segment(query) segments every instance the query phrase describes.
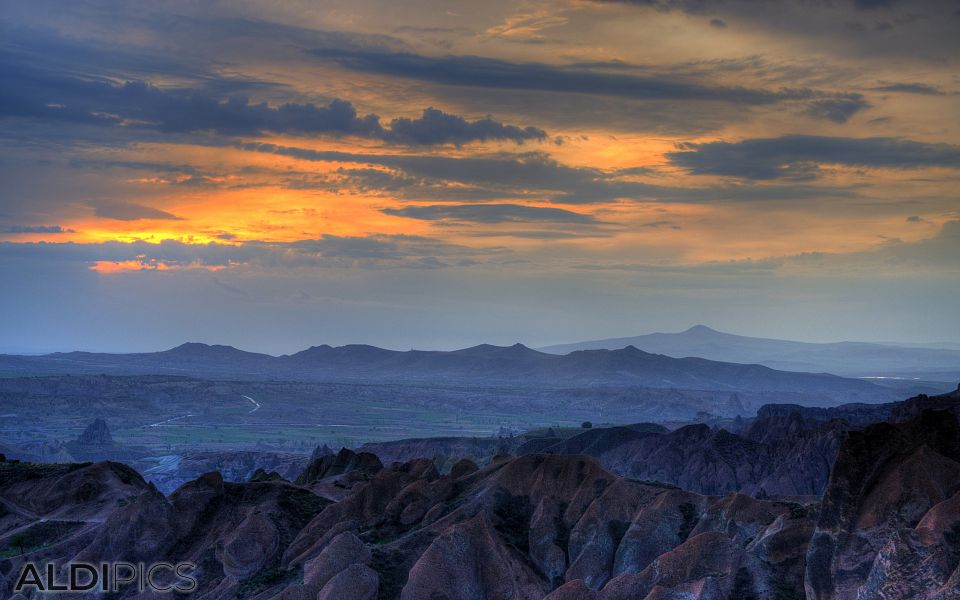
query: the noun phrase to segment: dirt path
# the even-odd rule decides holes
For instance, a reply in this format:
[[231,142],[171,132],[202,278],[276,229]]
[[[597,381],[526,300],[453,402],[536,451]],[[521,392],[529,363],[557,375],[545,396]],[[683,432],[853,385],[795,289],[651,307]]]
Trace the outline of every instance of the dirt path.
[[254,406],[255,407],[251,410],[250,410],[248,414],[253,414],[251,413],[255,412],[261,408],[261,406],[257,401],[250,397],[246,395],[242,395],[242,397],[250,401]]

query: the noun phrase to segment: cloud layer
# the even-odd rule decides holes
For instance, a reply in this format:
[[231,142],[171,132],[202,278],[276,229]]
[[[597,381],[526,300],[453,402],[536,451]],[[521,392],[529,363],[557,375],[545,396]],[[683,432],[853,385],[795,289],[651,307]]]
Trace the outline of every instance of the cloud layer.
[[887,169],[916,169],[933,167],[960,168],[960,146],[945,144],[931,144],[895,138],[848,138],[817,136],[790,135],[777,138],[749,139],[738,142],[717,142],[684,144],[679,151],[668,153],[669,161],[696,174],[707,174],[755,179],[814,178],[819,165],[830,164]]
[[766,336],[883,339],[959,338],[956,226],[960,185],[959,18],[953,0],[871,1],[642,0],[569,2],[495,0],[452,9],[428,2],[333,1],[324,9],[298,4],[30,0],[5,6],[0,38],[0,273],[0,329],[7,344],[72,347],[184,336],[200,327],[216,342],[271,340],[272,349],[360,341],[417,346],[498,342],[546,343],[688,327],[693,321]]
[[221,98],[203,90],[188,88],[163,88],[141,80],[117,83],[99,78],[70,77],[43,71],[22,63],[3,61],[0,65],[0,78],[6,82],[9,91],[0,100],[0,118],[12,117],[103,126],[145,128],[167,133],[186,133],[209,132],[230,136],[257,136],[269,133],[305,135],[355,136],[413,145],[462,144],[478,141],[501,140],[519,143],[546,140],[546,132],[533,126],[521,127],[501,123],[488,116],[474,121],[433,108],[426,108],[418,119],[397,118],[384,125],[376,114],[360,115],[351,102],[337,98],[324,105],[291,102],[274,105],[263,102],[252,102],[246,97],[237,95]]

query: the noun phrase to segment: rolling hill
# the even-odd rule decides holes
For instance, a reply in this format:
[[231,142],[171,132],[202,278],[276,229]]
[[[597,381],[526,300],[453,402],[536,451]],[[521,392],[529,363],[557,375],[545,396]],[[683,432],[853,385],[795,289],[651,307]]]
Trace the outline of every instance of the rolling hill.
[[855,342],[813,343],[741,336],[717,331],[701,324],[679,333],[656,333],[638,336],[589,341],[544,347],[540,351],[562,355],[581,350],[616,349],[632,346],[644,351],[678,358],[695,357],[739,363],[754,363],[785,371],[810,372],[827,372],[850,377],[892,377],[915,378],[930,381],[955,382],[960,376],[960,351],[947,343],[938,348],[931,345],[901,345]]
[[276,356],[242,351],[231,347],[189,343],[164,351],[151,353],[111,354],[77,352],[32,356],[0,356],[0,373],[7,376],[85,374],[139,375],[172,374],[209,379],[396,382],[429,382],[438,384],[564,386],[588,387],[607,386],[742,392],[779,392],[810,395],[826,403],[886,400],[893,396],[889,391],[865,381],[823,374],[780,371],[756,364],[740,364],[696,358],[677,358],[645,352],[631,345],[617,350],[579,350],[563,355],[544,353],[519,344],[507,347],[483,345],[456,351],[394,351],[364,345],[316,346],[292,355]]

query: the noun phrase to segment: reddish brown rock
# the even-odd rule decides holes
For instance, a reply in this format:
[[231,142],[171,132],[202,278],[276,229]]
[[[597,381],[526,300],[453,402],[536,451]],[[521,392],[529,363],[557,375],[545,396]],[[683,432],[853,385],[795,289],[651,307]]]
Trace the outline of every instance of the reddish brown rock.
[[[807,553],[805,585],[808,597],[814,600],[854,600],[863,595],[876,595],[887,589],[895,598],[922,597],[930,585],[943,585],[957,563],[952,549],[941,544],[927,545],[914,529],[933,508],[960,491],[960,425],[952,412],[926,411],[912,421],[895,424],[882,423],[849,434],[842,446],[832,473],[816,528]],[[907,564],[901,559],[912,554],[918,558]],[[948,520],[942,516],[931,516],[931,522]]]
[[470,520],[452,527],[435,539],[410,570],[408,580],[402,591],[401,600],[419,600],[428,598],[438,600],[501,598],[541,598],[548,592],[546,584],[507,547],[500,540],[485,514],[480,514]]
[[659,588],[653,597],[664,597],[669,590],[689,592],[694,589],[697,598],[726,598],[733,588],[735,578],[731,575],[736,573],[743,559],[743,549],[722,533],[710,532],[692,537],[676,548],[658,557],[639,574],[628,573],[617,576],[606,585],[598,596],[598,600],[625,600],[637,598],[647,598],[655,588]]
[[376,600],[379,587],[379,578],[376,572],[365,565],[353,564],[348,567],[330,580],[317,595],[317,600]]
[[546,596],[544,600],[595,600],[597,597],[597,592],[588,587],[584,581],[579,579],[575,579],[562,585]]

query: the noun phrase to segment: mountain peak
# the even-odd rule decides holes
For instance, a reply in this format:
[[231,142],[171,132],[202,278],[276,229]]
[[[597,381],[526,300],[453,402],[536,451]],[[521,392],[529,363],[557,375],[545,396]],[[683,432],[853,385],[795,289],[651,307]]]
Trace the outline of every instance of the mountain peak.
[[171,350],[180,350],[199,349],[212,347],[210,345],[205,343],[199,342],[186,342],[170,349]]
[[214,345],[198,342],[187,342],[166,351],[164,353],[187,355],[201,355],[215,353],[227,353],[242,352],[232,346],[224,345]]
[[698,324],[693,326],[682,332],[684,334],[700,334],[698,335],[716,334],[721,333],[716,330],[702,324]]
[[87,426],[83,433],[77,438],[76,443],[86,446],[105,446],[113,444],[113,440],[106,422],[102,418],[97,418]]
[[482,344],[454,351],[453,352],[457,354],[479,356],[489,356],[507,353],[511,354],[537,352],[533,350],[521,343],[516,343],[510,346],[500,346],[489,344]]

